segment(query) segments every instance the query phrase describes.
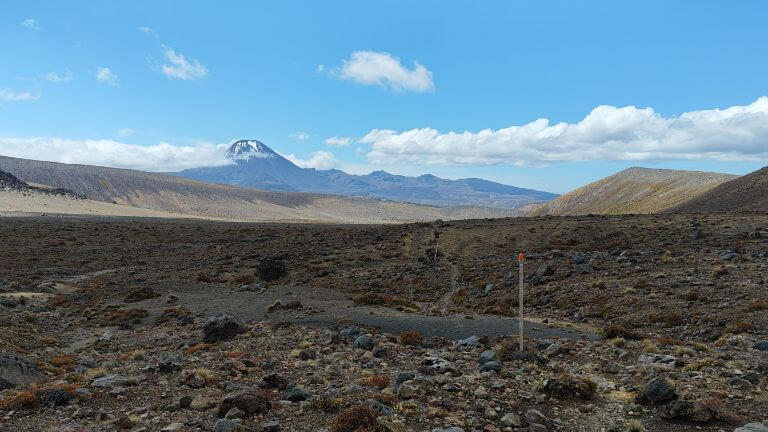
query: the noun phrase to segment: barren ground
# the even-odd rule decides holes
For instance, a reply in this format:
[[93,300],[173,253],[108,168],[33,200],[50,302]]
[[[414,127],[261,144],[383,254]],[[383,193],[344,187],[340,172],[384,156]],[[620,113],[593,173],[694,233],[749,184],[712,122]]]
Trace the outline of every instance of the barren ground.
[[[755,345],[768,337],[768,305],[764,277],[768,261],[766,216],[698,216],[668,215],[478,220],[381,226],[246,224],[184,220],[47,217],[0,219],[0,332],[0,352],[23,356],[45,376],[36,384],[0,390],[0,431],[23,430],[116,430],[160,430],[178,422],[184,430],[213,431],[218,407],[229,393],[257,388],[265,375],[276,372],[309,393],[307,402],[288,402],[282,389],[260,390],[271,401],[268,413],[230,413],[246,428],[259,430],[265,421],[279,420],[282,430],[313,431],[339,427],[336,413],[361,404],[379,409],[379,422],[356,430],[430,430],[457,426],[465,430],[536,430],[537,421],[550,431],[629,431],[635,421],[648,431],[731,430],[747,422],[768,420],[768,354]],[[516,356],[510,335],[516,332],[516,311],[516,251],[526,249],[527,357]],[[225,312],[246,323],[247,332],[217,343],[203,344],[202,324],[208,316]],[[675,399],[652,404],[634,400],[652,379],[662,376],[675,386]],[[378,352],[354,347],[354,338],[338,338],[338,329],[355,325],[372,334]],[[261,286],[256,270],[268,257],[283,261],[287,275]],[[480,371],[478,360],[485,349],[496,350],[500,372]],[[71,399],[50,405],[38,396],[54,388],[64,389]],[[397,338],[403,330],[416,330],[424,339],[412,346]],[[483,346],[462,348],[454,342],[473,334]],[[167,372],[158,368],[169,355],[179,366]],[[428,363],[438,356],[451,367],[437,370]],[[97,386],[101,375],[120,375],[104,387]],[[415,374],[398,383],[399,371]],[[193,401],[191,406],[179,401],[186,395]]]

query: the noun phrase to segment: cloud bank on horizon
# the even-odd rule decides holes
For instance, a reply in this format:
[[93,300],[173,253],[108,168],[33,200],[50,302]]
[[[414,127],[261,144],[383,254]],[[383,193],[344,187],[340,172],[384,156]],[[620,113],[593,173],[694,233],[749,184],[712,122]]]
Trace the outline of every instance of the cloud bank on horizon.
[[507,164],[519,166],[578,161],[647,161],[670,160],[756,161],[768,158],[768,97],[762,96],[749,105],[686,112],[674,117],[663,117],[651,108],[597,106],[580,122],[551,124],[548,119],[539,119],[523,125],[494,130],[487,129],[476,132],[440,132],[429,127],[399,132],[391,130],[372,130],[359,141],[372,147],[366,156],[371,163],[410,163],[422,165],[484,165]]
[[[762,96],[749,105],[686,112],[674,117],[664,117],[650,108],[598,106],[579,122],[551,124],[548,119],[539,119],[523,125],[475,132],[441,132],[428,127],[400,132],[391,130],[373,130],[357,141],[369,147],[365,156],[371,164],[395,164],[473,166],[505,164],[519,166],[532,166],[561,162],[586,161],[647,161],[670,160],[755,161],[768,159],[768,97]],[[223,156],[227,144],[202,143],[192,146],[177,146],[164,142],[147,146],[102,139],[78,140],[59,138],[0,138],[0,153],[7,156],[67,163],[76,163],[156,171],[175,171],[193,167],[225,165],[230,162]],[[307,168],[328,169],[341,165],[332,151],[318,150],[305,160],[291,153],[283,156],[300,166]],[[323,141],[330,147],[350,145],[351,138],[334,136]]]

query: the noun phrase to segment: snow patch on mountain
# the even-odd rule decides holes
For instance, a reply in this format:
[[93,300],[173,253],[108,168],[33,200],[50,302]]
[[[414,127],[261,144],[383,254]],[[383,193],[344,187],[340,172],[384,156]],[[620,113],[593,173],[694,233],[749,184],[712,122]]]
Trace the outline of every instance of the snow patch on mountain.
[[251,159],[267,159],[277,157],[277,153],[267,146],[259,141],[255,140],[240,140],[233,143],[226,152],[226,157],[234,162],[247,162]]

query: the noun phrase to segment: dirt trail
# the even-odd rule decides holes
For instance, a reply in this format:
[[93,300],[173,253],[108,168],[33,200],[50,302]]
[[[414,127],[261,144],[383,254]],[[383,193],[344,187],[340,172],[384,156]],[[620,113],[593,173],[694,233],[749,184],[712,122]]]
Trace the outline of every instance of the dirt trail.
[[[269,287],[265,293],[232,291],[216,293],[192,293],[174,292],[181,300],[176,304],[186,308],[201,316],[208,316],[220,313],[229,313],[243,320],[264,320],[276,322],[289,322],[308,326],[332,328],[351,323],[363,326],[377,328],[383,332],[397,334],[405,330],[415,330],[427,337],[442,337],[454,340],[462,339],[473,335],[480,336],[498,337],[517,334],[517,319],[479,314],[468,318],[464,315],[432,316],[401,312],[391,308],[356,305],[337,291],[313,288],[307,290],[293,286]],[[568,339],[596,339],[598,335],[567,328],[551,328],[544,324],[526,321],[527,337],[538,339],[553,337]],[[147,322],[151,322],[168,306],[159,298],[132,304],[150,311],[150,316]],[[266,308],[279,299],[283,304],[295,300],[301,302],[303,309],[267,313]]]

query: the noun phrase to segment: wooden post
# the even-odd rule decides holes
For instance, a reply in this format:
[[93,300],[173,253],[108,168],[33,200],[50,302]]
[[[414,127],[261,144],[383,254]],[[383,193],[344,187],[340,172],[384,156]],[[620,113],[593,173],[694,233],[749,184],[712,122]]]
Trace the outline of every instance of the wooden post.
[[523,316],[524,290],[523,286],[524,282],[524,269],[525,255],[522,251],[518,256],[519,268],[519,312],[518,316],[519,330],[519,347],[521,352],[525,351],[524,350],[524,337]]

